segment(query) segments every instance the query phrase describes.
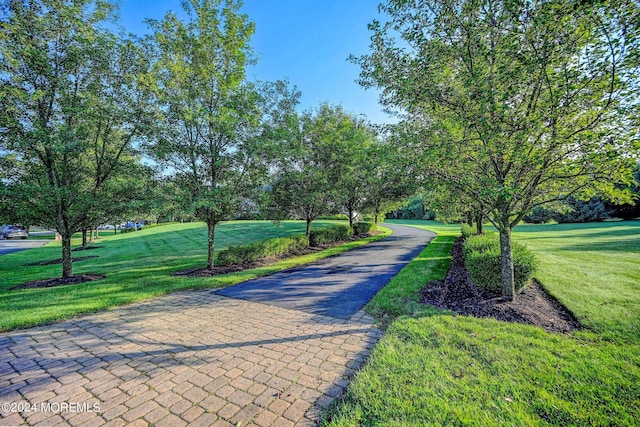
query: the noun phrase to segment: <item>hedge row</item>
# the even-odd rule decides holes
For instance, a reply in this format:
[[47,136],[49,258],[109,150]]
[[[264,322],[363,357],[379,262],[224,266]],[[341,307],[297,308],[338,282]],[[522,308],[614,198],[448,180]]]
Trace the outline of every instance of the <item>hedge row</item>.
[[219,253],[216,262],[217,265],[222,266],[237,264],[246,264],[269,256],[286,255],[298,252],[306,248],[307,244],[305,236],[292,236],[284,237],[274,238],[245,245],[230,246]]
[[[472,280],[477,286],[488,289],[497,290],[502,289],[502,272],[499,236],[495,234],[471,235],[465,241],[463,250],[466,266]],[[516,293],[526,287],[532,278],[538,264],[536,257],[526,246],[513,242],[512,247],[514,267],[514,281]]]
[[461,227],[461,234],[465,239],[469,237],[477,234],[477,230],[476,227],[471,226],[465,223]]
[[333,243],[346,240],[354,234],[352,228],[347,225],[340,224],[325,229],[311,230],[309,238],[309,246],[319,246],[324,244]]
[[[285,255],[289,255],[294,254],[303,250],[307,247],[307,241],[305,236],[292,236],[286,237],[274,238],[245,245],[230,246],[218,254],[215,264],[221,266],[232,265],[245,264],[272,256]],[[325,229],[311,230],[309,240],[309,246],[319,246],[325,244],[338,242],[346,240],[354,234],[353,230],[349,226],[340,224]],[[359,225],[369,223],[357,223],[358,229],[363,230],[360,233],[368,232],[376,228],[369,225]]]
[[373,233],[377,231],[377,225],[373,222],[359,222],[353,224],[353,233],[356,235],[369,234]]

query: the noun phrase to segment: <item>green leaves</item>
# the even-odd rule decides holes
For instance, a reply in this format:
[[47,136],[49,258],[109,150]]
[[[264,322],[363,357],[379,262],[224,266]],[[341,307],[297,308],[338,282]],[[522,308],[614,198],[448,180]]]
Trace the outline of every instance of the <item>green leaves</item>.
[[[138,78],[148,71],[149,62],[145,52],[130,41],[125,41],[102,29],[100,25],[114,13],[114,6],[111,2],[83,0],[70,3],[57,0],[43,0],[28,2],[13,0],[8,3],[7,19],[2,21],[0,40],[0,95],[2,110],[0,114],[0,148],[14,153],[21,161],[20,176],[16,179],[14,190],[21,198],[14,203],[25,207],[21,212],[24,219],[53,227],[65,238],[96,220],[98,215],[106,210],[105,204],[114,205],[105,194],[116,174],[127,172],[124,160],[134,155],[133,144],[150,122],[149,95]],[[68,241],[63,238],[63,276],[71,275]]]
[[362,68],[361,79],[366,87],[375,86],[383,90],[382,103],[405,113],[402,122],[394,128],[398,139],[408,141],[426,176],[452,196],[479,209],[501,230],[513,228],[531,208],[590,188],[615,198],[615,186],[601,184],[628,180],[631,172],[629,161],[637,156],[634,108],[639,81],[637,72],[640,30],[628,18],[639,13],[637,2],[622,0],[614,3],[582,3],[549,1],[519,2],[502,2],[454,0],[390,0],[381,7],[389,19],[386,24],[374,23],[370,54],[354,59]]

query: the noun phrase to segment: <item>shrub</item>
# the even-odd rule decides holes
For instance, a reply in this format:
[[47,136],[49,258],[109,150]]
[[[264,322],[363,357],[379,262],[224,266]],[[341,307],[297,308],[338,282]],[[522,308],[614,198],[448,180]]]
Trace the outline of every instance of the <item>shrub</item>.
[[292,254],[306,248],[306,238],[303,236],[290,236],[270,239],[245,245],[230,246],[218,254],[217,260],[217,264],[222,266],[236,264],[243,264],[248,263],[271,256],[284,255]]
[[557,213],[553,218],[559,223],[574,223],[597,222],[601,222],[608,218],[610,213],[601,199],[597,198],[593,198],[588,201],[583,201],[569,198],[566,202],[570,209],[568,212],[562,213]]
[[371,234],[377,231],[377,225],[373,222],[359,222],[353,224],[353,234],[356,235],[367,234]]
[[[463,249],[466,267],[469,272],[471,280],[478,286],[486,289],[497,290],[502,289],[502,276],[499,237],[495,234],[487,234],[483,235],[471,236],[466,239]],[[535,256],[526,246],[513,242],[512,246],[514,267],[514,284],[517,293],[525,287],[532,278],[537,266],[537,260]]]
[[554,211],[538,206],[532,210],[529,214],[523,217],[523,220],[528,223],[538,224],[542,224],[550,222],[554,217]]
[[311,230],[309,238],[309,246],[319,246],[323,244],[332,243],[342,241],[347,239],[353,235],[353,230],[347,225],[335,225],[329,228],[316,230]]
[[467,238],[478,233],[476,228],[465,223],[461,227],[461,231],[462,237],[466,239]]
[[318,217],[318,219],[323,220],[349,220],[348,215],[340,213],[341,214],[326,215],[322,215]]

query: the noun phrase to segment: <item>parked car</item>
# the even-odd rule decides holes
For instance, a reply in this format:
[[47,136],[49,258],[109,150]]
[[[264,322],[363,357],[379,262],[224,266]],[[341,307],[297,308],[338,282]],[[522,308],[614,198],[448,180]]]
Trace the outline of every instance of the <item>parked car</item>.
[[97,227],[98,230],[114,230],[116,227],[114,225],[110,224],[102,224]]
[[142,223],[135,223],[132,221],[128,221],[126,224],[122,225],[122,228],[125,229],[133,229],[134,227],[138,230],[142,229],[143,225]]
[[17,225],[7,225],[2,227],[0,238],[5,239],[19,238],[24,239],[28,239],[29,233],[25,226]]

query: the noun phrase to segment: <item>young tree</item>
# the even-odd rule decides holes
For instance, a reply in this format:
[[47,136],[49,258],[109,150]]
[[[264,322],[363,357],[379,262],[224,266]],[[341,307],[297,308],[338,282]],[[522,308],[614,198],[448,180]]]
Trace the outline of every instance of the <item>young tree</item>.
[[330,130],[332,161],[332,171],[336,177],[332,184],[333,192],[332,199],[336,204],[347,212],[350,227],[352,226],[356,215],[363,210],[368,194],[368,181],[377,159],[371,156],[372,152],[372,147],[375,142],[375,131],[362,119],[354,116],[336,107],[333,113],[335,117],[331,120],[336,124]]
[[633,1],[593,2],[541,0],[520,1],[422,0],[391,0],[381,7],[389,17],[388,23],[373,22],[372,53],[356,60],[363,66],[362,84],[382,88],[382,103],[404,110],[411,139],[425,160],[425,171],[446,186],[465,193],[500,232],[503,300],[512,300],[514,296],[511,232],[527,212],[534,207],[572,194],[600,192],[622,197],[611,183],[629,179],[629,162],[633,156],[632,140],[635,136],[628,111],[634,107],[638,86],[638,3]]
[[402,149],[399,145],[394,143],[387,137],[372,144],[367,151],[367,156],[370,160],[370,164],[367,168],[366,189],[365,187],[366,197],[364,207],[373,213],[376,224],[380,215],[394,208],[399,208],[406,199],[417,191],[422,179],[420,172],[416,167],[415,159],[411,156],[407,156],[407,151]]
[[[198,219],[206,222],[208,231],[208,250],[207,269],[214,267],[215,227],[222,221],[232,219],[259,185],[266,172],[266,158],[269,152],[269,141],[260,137],[262,125],[270,107],[277,105],[259,86],[246,81],[245,67],[253,61],[249,41],[254,32],[254,24],[240,10],[242,2],[234,0],[195,0],[182,3],[188,19],[184,22],[171,12],[161,22],[151,22],[157,53],[156,74],[157,90],[162,106],[161,128],[155,136],[150,148],[152,155],[162,164],[169,166],[174,172],[173,181],[185,191],[190,201],[190,209]],[[275,88],[274,93],[287,96]]]
[[269,200],[269,216],[273,219],[292,217],[301,218],[306,221],[306,234],[308,239],[312,221],[328,210],[334,191],[333,185],[337,179],[336,167],[337,145],[334,138],[336,130],[340,127],[339,121],[341,110],[323,103],[315,112],[308,111],[301,115],[294,113],[289,114],[278,141],[279,154],[274,163],[274,173]]
[[30,212],[43,224],[54,227],[62,238],[62,277],[72,276],[71,236],[81,228],[122,157],[130,148],[134,138],[142,133],[146,116],[147,100],[144,95],[142,78],[148,65],[145,55],[135,43],[121,40],[100,28],[101,24],[115,12],[115,6],[105,1],[80,0],[72,2],[53,0],[24,1],[11,0],[4,6],[0,37],[0,147],[16,154],[23,168],[18,190],[23,201],[28,204]]

